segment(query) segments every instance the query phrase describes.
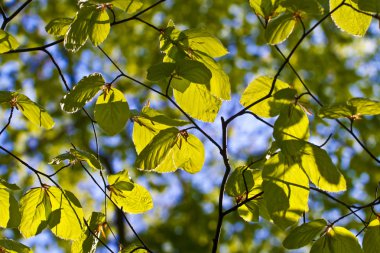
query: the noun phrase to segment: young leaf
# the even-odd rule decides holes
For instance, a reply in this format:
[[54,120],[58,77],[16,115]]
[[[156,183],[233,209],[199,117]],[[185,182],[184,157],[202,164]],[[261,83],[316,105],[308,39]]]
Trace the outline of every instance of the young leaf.
[[121,249],[118,253],[149,253],[142,245],[130,244],[129,246]]
[[189,87],[183,92],[180,92],[174,89],[174,96],[176,101],[181,108],[191,116],[197,119],[207,122],[212,122],[214,121],[221,106],[222,101],[214,96],[202,85],[194,83],[191,83]]
[[269,44],[274,45],[281,43],[287,39],[293,31],[294,27],[296,23],[296,19],[294,18],[293,14],[289,13],[287,13],[280,16],[275,19],[271,20],[265,30],[265,36]]
[[19,44],[17,40],[10,34],[3,30],[0,30],[0,54],[5,53],[9,51],[17,49],[19,46]]
[[372,100],[365,98],[351,98],[344,104],[339,104],[328,106],[322,107],[319,112],[319,116],[323,118],[335,119],[340,118],[349,118],[356,119],[363,115],[376,115],[380,114],[380,102]]
[[303,213],[308,210],[309,181],[306,175],[298,165],[297,163],[293,163],[287,159],[283,154],[279,153],[266,161],[262,174],[263,180],[263,185],[264,197],[266,201],[266,205],[270,215],[274,223],[283,229],[285,229],[297,222]]
[[33,251],[28,247],[16,241],[8,239],[0,239],[0,252],[13,253],[32,253]]
[[172,127],[183,126],[190,123],[187,121],[171,118],[149,107],[144,107],[139,115],[133,116],[132,119],[134,123],[133,130],[132,138],[138,155],[149,143],[153,138],[156,135],[162,130]]
[[159,132],[152,140],[142,151],[137,158],[136,165],[139,169],[154,171],[162,173],[167,172],[172,172],[180,168],[181,168],[190,173],[195,173],[201,170],[204,162],[204,148],[202,143],[194,136],[182,131],[179,131],[175,128],[169,128]]
[[15,184],[8,183],[8,182],[1,178],[0,179],[0,189],[16,190],[20,190],[20,187]]
[[145,212],[153,208],[153,201],[151,196],[147,189],[135,183],[133,189],[130,191],[115,192],[111,191],[111,198],[116,204],[120,208],[127,213],[136,214]]
[[20,203],[21,220],[19,229],[25,238],[28,238],[36,235],[42,232],[42,230],[46,228],[48,224],[48,220],[52,210],[52,206],[49,194],[49,189],[44,187],[36,188],[30,190],[21,198]]
[[95,119],[99,125],[104,131],[110,135],[115,135],[123,130],[130,116],[128,104],[122,92],[115,88],[112,88],[108,94],[104,94],[99,96],[96,103],[94,113]]
[[285,0],[281,2],[281,5],[289,11],[293,13],[297,13],[299,15],[303,13],[307,14],[308,15],[319,15],[323,14],[323,8],[320,3],[315,0],[303,1],[305,0]]
[[255,183],[255,176],[254,171],[250,169],[246,166],[240,166],[233,170],[233,171],[228,178],[225,189],[226,193],[230,196],[234,197],[238,197],[243,195],[249,192],[254,187]]
[[61,108],[65,111],[71,113],[77,112],[79,110],[87,103],[91,101],[94,96],[100,91],[105,83],[104,79],[100,73],[95,73],[88,76],[83,77],[74,87],[70,92],[65,95],[61,101]]
[[106,9],[101,8],[97,8],[92,14],[90,23],[89,28],[89,37],[94,46],[98,46],[100,44],[106,39],[110,31],[110,19]]
[[285,11],[285,7],[284,9],[280,4],[281,0],[249,0],[250,4],[256,14],[263,17],[266,20],[268,20],[275,17],[280,14],[280,13]]
[[51,129],[55,125],[54,121],[50,115],[46,112],[46,110],[36,103],[30,100],[29,98],[22,94],[15,92],[14,95],[14,99],[16,104],[16,108],[17,108],[22,112],[25,117],[29,119],[32,123],[38,126],[43,127],[46,129]]
[[101,170],[102,166],[98,159],[92,154],[88,152],[76,149],[70,149],[70,151],[55,157],[48,163],[51,164],[56,165],[60,164],[65,160],[69,160],[69,162],[74,164],[80,161],[86,162],[90,167],[96,170]]
[[324,118],[334,119],[341,118],[350,118],[353,114],[354,108],[346,104],[337,104],[339,105],[326,106],[322,107],[319,111],[318,116]]
[[274,125],[274,130],[273,135],[277,142],[281,142],[287,140],[295,140],[293,139],[300,140],[300,139],[307,140],[309,137],[309,122],[308,118],[306,114],[300,106],[292,104],[288,105],[288,106],[284,107]]
[[365,11],[371,12],[374,13],[380,13],[380,2],[377,0],[358,0],[358,5],[360,10]]
[[124,170],[112,175],[107,176],[109,177],[108,178],[109,187],[119,191],[130,191],[134,188],[134,184],[132,180],[130,179],[129,174],[127,170]]
[[363,249],[365,253],[375,253],[379,252],[380,246],[380,222],[378,216],[376,219],[372,220],[368,226],[366,231],[365,232],[363,240]]
[[15,92],[7,91],[0,91],[0,103],[10,103],[12,100],[14,96]]
[[378,101],[371,100],[366,98],[351,98],[347,103],[348,105],[353,107],[354,109],[355,107],[355,112],[353,116],[368,115],[379,115],[380,113],[380,102]]
[[[71,253],[95,253],[96,251],[97,246],[99,239],[98,241],[97,236],[98,238],[102,236],[102,232],[103,226],[105,222],[105,215],[102,213],[96,212],[92,212],[90,219],[88,223],[89,227],[85,226],[81,236],[78,240],[74,241],[71,246]],[[95,233],[96,237],[90,232],[90,230]]]
[[143,2],[140,0],[105,0],[104,2],[112,3],[112,5],[124,11],[128,14],[130,14],[134,13],[139,10],[143,6]]
[[168,62],[164,62],[162,63],[156,64],[152,66],[148,69],[147,75],[147,79],[151,81],[158,81],[162,80],[171,76],[174,71],[176,67],[176,64],[174,63]]
[[327,224],[327,222],[323,219],[317,219],[319,220],[314,220],[310,222],[302,224],[302,225],[295,228],[290,231],[286,237],[283,242],[283,246],[288,249],[297,249],[303,247],[312,242],[313,239],[318,235],[326,228]]
[[77,240],[81,237],[83,226],[83,211],[81,205],[76,197],[72,193],[68,191],[64,191],[64,195],[59,188],[55,187],[50,187],[48,191],[51,203],[51,213],[48,221],[50,230],[57,236],[63,239],[70,240]]
[[[354,9],[359,9],[357,0],[346,0],[345,3],[352,6],[353,8],[349,6],[344,5],[340,7],[334,12],[331,15],[332,18],[337,27],[350,34],[360,36],[364,36],[370,25],[372,18],[371,16],[359,12]],[[330,0],[329,4],[330,6],[330,11],[334,9],[339,6],[343,2],[340,0]]]
[[247,222],[258,222],[259,220],[259,216],[260,212],[259,207],[257,203],[257,201],[251,201],[243,205],[238,208],[238,213],[241,218]]
[[54,36],[61,37],[59,36],[64,36],[67,32],[70,26],[73,21],[73,19],[69,18],[58,18],[51,20],[46,26],[45,28],[46,32]]
[[182,77],[191,82],[201,84],[206,84],[208,87],[212,76],[212,74],[210,70],[202,63],[197,61],[191,60],[180,60],[176,62],[176,74]]
[[313,245],[309,253],[322,253],[320,252],[327,253],[360,253],[364,251],[361,248],[355,235],[346,229],[342,227],[332,227],[327,230],[325,235],[317,240]]
[[206,31],[207,30],[199,29],[191,29],[183,31],[183,33],[187,39],[185,45],[193,51],[199,51],[204,53],[213,58],[220,57],[226,55],[228,52],[221,42],[213,35]]
[[0,208],[1,212],[0,219],[0,227],[5,228],[14,228],[19,226],[21,217],[19,210],[19,205],[13,194],[9,189],[8,187],[4,187],[3,189],[2,185],[0,181]]
[[[244,107],[248,106],[258,100],[262,98],[268,94],[272,85],[273,78],[262,76],[253,80],[244,91],[240,100],[240,102]],[[257,105],[249,108],[249,110],[261,117],[272,117],[277,116],[280,112],[284,104],[282,100],[278,100],[273,97],[270,97]],[[290,87],[289,85],[279,80],[277,80],[275,84],[273,92],[274,94],[279,91]]]

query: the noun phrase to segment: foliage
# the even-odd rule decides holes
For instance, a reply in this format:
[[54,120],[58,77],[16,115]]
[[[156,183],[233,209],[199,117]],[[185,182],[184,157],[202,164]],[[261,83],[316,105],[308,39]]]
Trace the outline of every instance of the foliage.
[[[281,252],[305,247],[309,252],[380,252],[379,196],[378,198],[380,138],[378,132],[380,108],[378,82],[378,28],[380,5],[377,0],[311,0],[189,1],[94,0],[64,1],[26,1],[21,3],[11,0],[1,4],[0,52],[2,65],[0,75],[1,130],[0,183],[0,252],[45,252],[58,248],[70,252]],[[42,245],[39,240],[43,236],[49,237],[48,243]]]

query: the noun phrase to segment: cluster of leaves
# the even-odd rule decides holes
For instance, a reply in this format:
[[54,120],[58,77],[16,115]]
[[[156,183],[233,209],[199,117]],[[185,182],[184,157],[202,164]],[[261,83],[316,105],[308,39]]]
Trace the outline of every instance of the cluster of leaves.
[[[205,163],[205,150],[202,141],[188,131],[199,126],[194,121],[214,122],[224,101],[231,99],[231,85],[228,76],[216,60],[229,52],[216,37],[204,29],[188,29],[180,32],[171,20],[165,29],[160,29],[159,48],[164,55],[162,61],[147,69],[147,80],[159,85],[163,91],[155,91],[170,102],[183,113],[187,120],[174,119],[147,105],[140,110],[131,110],[122,91],[114,87],[114,81],[107,83],[101,73],[94,73],[82,78],[60,101],[61,109],[68,113],[75,113],[81,110],[97,96],[93,112],[96,122],[106,135],[116,135],[124,130],[129,119],[133,122],[132,140],[137,154],[135,167],[143,171],[166,173],[182,169],[189,173],[198,173]],[[221,190],[234,199],[239,216],[247,222],[258,222],[261,217],[289,232],[282,245],[288,249],[300,248],[312,243],[311,252],[361,252],[362,248],[354,234],[347,229],[321,219],[312,220],[297,227],[299,221],[309,210],[309,194],[312,187],[329,194],[344,191],[348,188],[345,178],[324,149],[310,142],[308,107],[301,102],[302,93],[291,85],[278,79],[277,74],[274,78],[266,76],[256,77],[243,92],[240,99],[242,110],[260,118],[277,117],[273,126],[273,143],[260,163],[236,167],[229,176],[226,145],[220,148],[226,167],[226,181]],[[68,166],[78,169],[89,167],[102,173],[103,166],[98,157],[89,152],[73,149],[54,158],[49,164],[62,166],[52,176],[35,171],[41,183],[41,187],[31,188],[17,201],[13,192],[21,189],[17,186],[0,180],[0,208],[5,211],[0,218],[0,226],[6,228],[17,228],[25,238],[35,236],[47,228],[59,238],[73,241],[71,252],[94,252],[108,225],[105,213],[95,212],[86,220],[80,203],[73,193],[61,188],[51,177]],[[119,11],[132,14],[142,7],[142,1],[93,1],[81,0],[75,18],[55,18],[46,27],[47,32],[62,39],[66,50],[76,52],[90,39],[94,46],[101,44],[107,37]],[[286,0],[249,0],[254,12],[263,19],[267,42],[274,46],[286,40],[292,33],[298,21],[303,27],[304,32],[293,52],[311,30],[307,31],[302,20],[306,17],[319,17],[326,13],[318,1]],[[129,214],[143,213],[153,208],[153,200],[148,190],[133,181],[125,169],[117,173],[109,175],[103,192],[118,209]],[[317,23],[315,27],[330,15],[337,26],[349,34],[364,36],[374,15],[380,11],[377,1],[330,0],[330,12]],[[352,123],[363,115],[380,115],[380,102],[364,98],[351,98],[346,103],[322,107],[316,115],[321,118],[333,119],[346,118]],[[0,102],[11,108],[10,122],[14,108],[20,111],[33,123],[46,129],[54,128],[54,120],[43,108],[24,95],[14,91],[0,91]],[[379,219],[376,213],[376,218],[370,222],[364,235],[363,248],[365,252],[377,252],[379,248]],[[19,45],[13,36],[1,29],[0,53],[16,50]],[[13,252],[32,252],[29,248],[17,242],[7,239],[0,239],[0,251]],[[54,187],[41,182],[40,174],[53,181]],[[132,252],[136,249],[124,248],[119,252]],[[227,125],[223,123],[223,132],[227,132]],[[218,237],[214,242],[217,248]],[[229,119],[236,119],[237,114]]]

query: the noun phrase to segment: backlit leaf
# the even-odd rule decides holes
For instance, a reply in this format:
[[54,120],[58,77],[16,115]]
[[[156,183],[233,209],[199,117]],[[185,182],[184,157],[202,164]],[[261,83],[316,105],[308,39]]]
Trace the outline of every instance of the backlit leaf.
[[379,252],[380,248],[380,222],[378,217],[370,222],[365,232],[363,240],[363,249],[365,253],[375,253]]
[[317,240],[313,245],[311,249],[310,253],[359,253],[363,252],[361,248],[355,235],[346,229],[342,227],[333,227],[328,229],[325,235]]
[[226,185],[225,190],[227,194],[233,197],[237,197],[247,193],[254,187],[255,183],[255,178],[254,173],[252,170],[245,166],[240,166],[235,169],[230,175],[227,181]]
[[380,13],[380,2],[377,0],[358,0],[358,5],[360,10],[365,11],[376,13]]
[[152,66],[148,69],[147,75],[147,79],[151,81],[158,81],[162,80],[171,76],[174,71],[176,67],[176,64],[174,63],[165,62],[157,64],[156,64]]
[[[273,78],[262,76],[253,80],[244,91],[240,100],[240,103],[245,107],[246,107],[258,100],[262,98],[268,94],[272,85]],[[272,117],[277,116],[280,112],[283,106],[286,101],[281,99],[277,99],[273,97],[271,97],[248,109],[259,116],[264,117]],[[279,80],[277,80],[274,87],[273,94],[283,89],[289,88],[289,85]]]
[[105,81],[100,73],[95,73],[88,76],[83,77],[73,88],[70,92],[65,95],[61,101],[61,108],[65,111],[71,113],[77,112],[79,110],[87,103],[91,101],[94,96],[102,89],[103,85],[105,85]]
[[267,20],[268,20],[275,17],[282,12],[285,11],[285,7],[284,9],[280,4],[281,0],[249,0],[250,4],[254,11],[257,15],[261,16]]
[[19,226],[21,216],[19,210],[19,205],[12,192],[6,188],[2,188],[0,182],[0,208],[1,212],[0,219],[0,227],[5,228],[14,228]]
[[110,19],[106,9],[104,9],[100,8],[93,12],[89,28],[89,37],[92,42],[94,46],[97,46],[103,42],[107,37],[110,31]]
[[275,19],[271,20],[265,30],[265,36],[269,44],[274,45],[278,44],[286,40],[290,35],[293,31],[294,27],[296,23],[296,20],[293,15],[294,14],[288,13],[280,16]]
[[181,60],[176,62],[176,74],[182,77],[191,82],[201,84],[206,84],[208,87],[212,76],[212,74],[208,68],[203,64],[200,62],[192,60]]
[[323,14],[323,8],[320,3],[315,0],[310,0],[306,1],[302,0],[285,0],[281,2],[281,6],[282,6],[292,13],[296,13],[299,15],[300,13],[304,13],[310,15],[319,15]]
[[0,103],[10,103],[12,99],[14,96],[14,92],[8,91],[0,91]]
[[70,149],[70,151],[55,157],[48,163],[51,164],[56,165],[60,164],[65,160],[69,160],[69,162],[74,164],[80,161],[85,162],[92,168],[96,170],[101,170],[102,166],[98,159],[92,154],[88,152],[76,149]]
[[197,119],[207,122],[212,122],[214,121],[221,106],[222,101],[211,94],[204,85],[197,84],[192,82],[189,87],[183,92],[180,92],[174,89],[174,96],[176,101],[181,108],[191,116]]
[[376,115],[380,114],[380,101],[371,100],[366,98],[351,98],[344,104],[338,104],[329,106],[325,106],[320,109],[319,114],[320,117],[333,119],[340,118],[350,118],[354,119],[358,118],[362,115]]
[[[359,9],[358,2],[355,0],[346,0],[345,3],[352,6],[353,8],[345,5],[339,7],[336,11],[331,14],[331,16],[337,27],[350,34],[360,36],[364,36],[370,25],[372,17],[363,13],[359,12],[352,8]],[[334,9],[339,6],[343,2],[340,0],[330,0],[330,11]]]
[[48,188],[43,187],[39,188],[35,188],[30,190],[21,198],[20,203],[21,221],[19,229],[25,238],[28,238],[36,235],[42,232],[42,230],[46,228],[48,224],[48,220],[52,210],[52,206],[48,190],[49,192]]
[[96,121],[103,130],[107,133],[111,135],[115,135],[123,130],[129,118],[129,107],[127,102],[122,92],[116,89],[117,88],[112,88],[107,95],[102,94],[98,98],[95,107],[94,115]]
[[19,46],[19,44],[17,40],[10,34],[5,31],[0,29],[0,54],[13,50],[17,49]]
[[288,249],[297,249],[303,247],[312,242],[314,238],[318,236],[326,227],[327,226],[327,222],[323,219],[320,219],[305,223],[291,230],[286,237],[283,242],[283,246]]
[[280,153],[266,161],[262,174],[263,180],[263,186],[264,196],[269,214],[275,224],[284,229],[296,223],[304,212],[308,210],[309,181],[306,175],[298,165],[298,164],[288,160]]
[[113,174],[108,176],[108,182],[111,187],[117,190],[122,191],[129,191],[133,189],[134,188],[134,184],[132,180],[130,179],[129,174],[127,170],[123,170],[115,174]]
[[67,32],[70,26],[73,21],[73,19],[69,18],[58,18],[51,20],[46,26],[45,28],[46,32],[50,34],[58,37],[60,36],[64,36]]
[[55,187],[50,187],[48,191],[51,203],[51,213],[49,219],[49,228],[54,234],[60,238],[68,240],[77,240],[81,237],[82,233],[83,226],[83,211],[81,205],[76,197],[72,193],[68,191],[64,191],[64,195],[59,188]]
[[33,251],[28,247],[16,241],[8,239],[0,239],[0,251],[8,253],[32,253]]
[[16,190],[20,190],[20,187],[15,184],[8,183],[8,182],[1,178],[0,179],[0,189]]
[[136,214],[145,212],[153,208],[153,201],[151,196],[147,189],[137,184],[134,184],[134,188],[130,191],[123,191],[120,193],[116,194],[113,192],[111,192],[111,196],[112,200],[116,203],[119,208],[122,208],[123,211],[127,213]]

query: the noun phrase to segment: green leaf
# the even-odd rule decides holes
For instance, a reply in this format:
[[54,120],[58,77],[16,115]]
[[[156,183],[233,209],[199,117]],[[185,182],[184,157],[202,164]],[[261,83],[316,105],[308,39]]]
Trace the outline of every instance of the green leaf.
[[222,102],[221,100],[214,96],[202,85],[194,83],[191,83],[189,87],[183,92],[180,92],[174,89],[174,96],[176,101],[181,108],[191,116],[199,120],[207,122],[212,122],[214,121],[221,106]]
[[363,115],[376,115],[380,114],[380,102],[372,100],[365,98],[351,98],[344,104],[339,104],[328,106],[322,107],[319,112],[319,116],[323,118],[335,119],[340,118],[347,118],[356,119]]
[[195,173],[201,170],[204,162],[204,148],[202,143],[194,136],[186,132],[180,131],[175,128],[169,128],[159,132],[141,152],[137,158],[135,166],[142,170],[148,170],[162,173],[165,172],[172,172],[180,168],[181,168],[190,173]]
[[115,192],[111,191],[111,198],[116,204],[120,208],[127,213],[136,214],[145,212],[153,208],[153,201],[151,196],[147,189],[137,184],[134,184],[134,188],[130,191]]
[[51,20],[46,26],[45,28],[46,32],[54,36],[61,37],[59,36],[64,36],[67,32],[70,26],[73,21],[73,19],[69,18],[58,18]]
[[106,9],[100,8],[93,12],[91,19],[89,27],[89,37],[94,46],[97,46],[103,42],[107,37],[110,31],[110,19]]
[[327,230],[325,235],[317,240],[313,245],[311,249],[310,253],[359,253],[363,252],[361,248],[355,235],[346,229],[342,227],[332,227]]
[[307,115],[299,105],[289,104],[288,106],[284,107],[274,125],[274,130],[273,135],[276,141],[281,142],[288,140],[307,140],[309,137],[309,121]]
[[95,73],[88,76],[83,77],[74,87],[70,92],[65,95],[61,101],[61,108],[65,111],[71,113],[77,112],[79,110],[87,103],[91,101],[94,96],[100,91],[105,83],[104,79],[100,73]]
[[297,163],[293,163],[287,159],[283,154],[280,153],[274,156],[273,156],[266,161],[262,174],[263,180],[264,197],[266,201],[266,205],[270,215],[274,223],[283,229],[285,229],[297,222],[303,213],[308,210],[309,181],[306,175],[298,165]]
[[15,93],[10,91],[0,91],[0,103],[9,103],[11,102],[13,98]]
[[130,191],[134,188],[134,184],[132,180],[130,179],[129,174],[127,170],[123,170],[115,174],[111,175],[108,176],[108,182],[111,187],[117,190],[122,191]]
[[33,251],[28,247],[16,241],[8,239],[0,239],[0,252],[13,253],[32,253]]
[[128,0],[130,1],[124,0],[116,0],[108,1],[106,0],[106,1],[111,3],[116,7],[128,13],[129,14],[135,13],[137,11],[143,6],[143,2],[140,0]]
[[165,62],[157,64],[156,64],[152,66],[148,69],[147,75],[147,79],[151,81],[158,81],[162,80],[171,76],[174,71],[176,67],[176,64],[174,63]]
[[132,138],[137,152],[139,154],[153,138],[156,135],[162,130],[172,127],[183,126],[190,123],[187,121],[176,119],[165,115],[149,107],[144,107],[139,115],[133,116],[132,120],[134,122]]
[[285,0],[281,2],[281,6],[282,6],[294,14],[298,14],[299,15],[303,13],[307,14],[308,15],[319,15],[323,14],[324,10],[320,3],[315,0],[310,0],[306,1],[302,0]]
[[[364,36],[370,25],[372,17],[363,13],[357,11],[354,9],[359,9],[358,5],[357,0],[346,0],[345,3],[352,6],[354,8],[344,5],[340,7],[334,12],[331,15],[332,18],[337,27],[350,34],[360,36]],[[334,9],[339,6],[343,2],[340,0],[330,0],[330,11]]]
[[130,115],[129,111],[129,107],[123,93],[115,88],[112,88],[107,95],[104,94],[99,96],[96,103],[94,113],[95,119],[99,125],[104,131],[110,135],[115,135],[123,130],[128,120]]
[[265,37],[269,44],[274,45],[281,43],[287,39],[293,31],[294,27],[295,27],[296,21],[295,17],[290,13],[286,13],[270,21],[267,26],[265,30]]
[[365,11],[376,13],[380,13],[380,2],[377,0],[358,0],[358,5],[360,10]]
[[201,84],[205,84],[209,86],[212,75],[211,71],[202,63],[197,61],[191,60],[180,60],[176,62],[176,74],[177,74],[182,77],[191,82]]
[[88,152],[76,149],[70,149],[70,151],[66,153],[60,155],[52,159],[51,163],[49,164],[57,165],[61,163],[65,160],[69,160],[69,162],[74,164],[79,161],[83,161],[87,163],[90,167],[96,170],[102,170],[102,166],[98,159],[92,154]]
[[21,217],[19,210],[19,205],[12,192],[10,192],[8,187],[4,188],[3,189],[2,184],[0,181],[0,208],[1,212],[0,219],[0,227],[5,228],[14,228],[19,226]]
[[346,182],[344,177],[340,171],[336,168],[327,152],[317,146],[310,144],[306,144],[302,150],[301,165],[305,172],[308,176],[311,182],[319,188],[325,191],[333,192],[346,191]]
[[305,223],[291,230],[286,237],[283,242],[283,246],[288,249],[297,249],[303,247],[312,242],[315,237],[320,234],[326,228],[327,224],[327,222],[323,219],[320,219]]
[[48,220],[52,210],[52,205],[48,191],[50,190],[46,187],[42,187],[40,188],[34,188],[30,190],[21,198],[20,203],[21,220],[19,229],[23,236],[27,238],[34,236],[42,232],[42,230],[46,228],[48,224]]
[[124,248],[120,251],[118,252],[121,253],[149,253],[142,245],[132,244],[128,245],[130,246]]
[[[72,243],[71,248],[71,253],[94,253],[96,252],[96,248],[99,240],[97,238],[101,237],[102,233],[103,224],[105,223],[105,215],[102,213],[96,212],[92,212],[89,222],[88,221],[89,229],[86,225],[85,227],[80,238]],[[95,233],[96,237],[90,232],[90,230]]]
[[20,190],[20,187],[15,184],[8,183],[8,182],[1,178],[0,179],[0,189],[16,190]]
[[17,49],[19,46],[19,44],[17,40],[10,34],[3,30],[0,30],[0,54],[5,53],[9,51]]
[[240,166],[233,170],[233,171],[228,178],[225,188],[226,193],[230,196],[235,197],[241,196],[249,192],[254,187],[255,183],[255,175],[253,170],[249,169],[249,167],[245,166]]
[[16,102],[17,108],[22,112],[25,117],[29,119],[32,123],[38,126],[43,127],[46,129],[52,129],[55,124],[54,120],[52,118],[48,113],[46,110],[36,103],[32,101],[27,97],[25,95],[14,92],[14,98]]
[[238,213],[241,218],[247,222],[257,222],[259,221],[259,217],[260,211],[258,204],[256,202],[258,201],[251,201],[243,205],[238,208]]
[[[275,94],[279,91],[283,89],[289,88],[289,85],[277,79],[273,92],[274,96],[269,98],[250,108],[249,110],[261,117],[273,117],[278,115],[281,111],[285,102],[287,102],[282,99],[278,99],[274,98]],[[262,76],[253,80],[244,91],[240,100],[240,102],[245,108],[251,104],[267,95],[269,92],[273,82],[273,78]],[[290,103],[290,97],[289,100]]]
[[263,17],[266,20],[268,20],[275,17],[282,12],[286,11],[285,10],[280,4],[281,0],[249,0],[250,4],[256,14]]
[[205,30],[203,29],[191,29],[183,31],[183,33],[187,39],[185,45],[186,46],[192,50],[190,51],[199,51],[204,53],[213,58],[220,57],[225,55],[229,52],[227,50],[219,40],[219,39]]
[[379,252],[380,246],[380,222],[378,217],[370,222],[365,232],[363,240],[363,249],[365,253],[375,253]]
[[59,188],[55,187],[50,187],[48,191],[51,203],[51,213],[49,219],[49,226],[51,230],[54,234],[60,238],[68,240],[77,240],[81,237],[82,233],[83,226],[83,211],[81,205],[76,197],[71,192],[64,190],[64,195]]

